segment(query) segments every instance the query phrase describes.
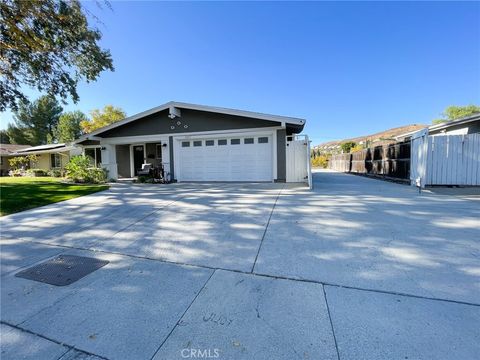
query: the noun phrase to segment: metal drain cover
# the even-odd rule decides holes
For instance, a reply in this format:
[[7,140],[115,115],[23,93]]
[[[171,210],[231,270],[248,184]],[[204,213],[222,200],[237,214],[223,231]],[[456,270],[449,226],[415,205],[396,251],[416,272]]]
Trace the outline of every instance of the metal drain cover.
[[58,286],[66,286],[78,280],[109,263],[109,261],[100,260],[95,258],[67,255],[61,255],[18,273],[14,276]]

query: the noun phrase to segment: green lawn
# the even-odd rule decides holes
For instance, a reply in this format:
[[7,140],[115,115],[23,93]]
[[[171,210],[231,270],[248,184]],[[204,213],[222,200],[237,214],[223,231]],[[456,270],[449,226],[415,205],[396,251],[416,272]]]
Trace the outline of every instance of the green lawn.
[[45,205],[78,197],[108,189],[109,185],[87,184],[83,185],[63,183],[61,178],[43,177],[0,177],[0,216],[2,216],[21,211]]

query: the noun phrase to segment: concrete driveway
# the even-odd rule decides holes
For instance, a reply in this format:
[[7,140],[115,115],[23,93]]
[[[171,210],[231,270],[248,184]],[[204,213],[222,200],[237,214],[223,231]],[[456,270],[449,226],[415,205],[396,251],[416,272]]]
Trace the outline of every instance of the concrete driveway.
[[[110,190],[1,218],[1,359],[194,359],[198,358],[249,359],[476,359],[480,351],[480,200],[475,197],[419,193],[407,186],[330,172],[319,172],[314,175],[315,190],[288,184],[175,184],[163,186],[114,184]],[[109,260],[108,265],[67,286],[59,287],[15,277],[19,271],[60,254],[78,255]]]

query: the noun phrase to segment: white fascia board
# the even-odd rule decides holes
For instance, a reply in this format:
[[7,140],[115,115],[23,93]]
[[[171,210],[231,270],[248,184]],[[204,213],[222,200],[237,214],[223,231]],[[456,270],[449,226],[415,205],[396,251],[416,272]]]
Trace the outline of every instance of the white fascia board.
[[227,137],[233,137],[231,136],[237,137],[252,136],[259,135],[257,136],[266,135],[271,135],[276,133],[277,128],[273,128],[269,127],[270,128],[258,128],[255,130],[251,129],[249,130],[243,129],[239,129],[235,131],[210,132],[206,133],[195,133],[187,134],[189,133],[181,134],[176,134],[172,136],[174,140],[202,139],[216,138]]
[[214,137],[231,134],[238,136],[242,134],[261,133],[270,132],[274,130],[282,129],[283,128],[278,126],[276,127],[269,127],[253,128],[237,129],[197,132],[170,133],[162,134],[145,135],[137,136],[120,137],[102,138],[101,144],[126,144],[148,142],[160,141],[164,142],[168,141],[169,136],[173,136],[175,138],[184,137],[182,138],[191,137],[189,138],[197,137],[195,138],[201,137],[203,138],[208,137]]
[[306,121],[305,119],[274,115],[248,111],[225,108],[192,104],[179,102],[174,102],[172,101],[162,105],[137,114],[126,118],[122,120],[104,127],[96,130],[79,138],[74,142],[80,142],[88,139],[92,139],[95,135],[112,129],[126,124],[152,114],[168,109],[170,110],[170,114],[176,114],[177,110],[180,115],[179,109],[186,109],[210,112],[260,119],[261,120],[281,122],[283,127],[285,123],[300,125],[304,125]]
[[475,121],[479,121],[480,119],[480,114],[476,114],[472,115],[459,119],[451,121],[448,121],[430,126],[428,130],[439,130],[453,126],[469,123]]

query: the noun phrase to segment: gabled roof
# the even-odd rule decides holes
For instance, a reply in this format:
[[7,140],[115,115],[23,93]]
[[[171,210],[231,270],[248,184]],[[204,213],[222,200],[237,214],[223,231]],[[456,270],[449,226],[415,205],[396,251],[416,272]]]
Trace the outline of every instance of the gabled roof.
[[18,151],[24,149],[31,147],[30,145],[26,145],[10,144],[0,144],[0,155],[7,156],[5,155],[9,155]]
[[106,131],[126,124],[161,111],[169,109],[172,116],[175,116],[175,109],[185,109],[203,111],[252,118],[283,123],[299,125],[305,125],[306,119],[267,114],[242,110],[193,104],[189,103],[171,101],[162,105],[137,114],[126,118],[120,121],[98,129],[88,134],[86,134],[79,138],[76,142],[82,141],[88,138],[99,134]]

